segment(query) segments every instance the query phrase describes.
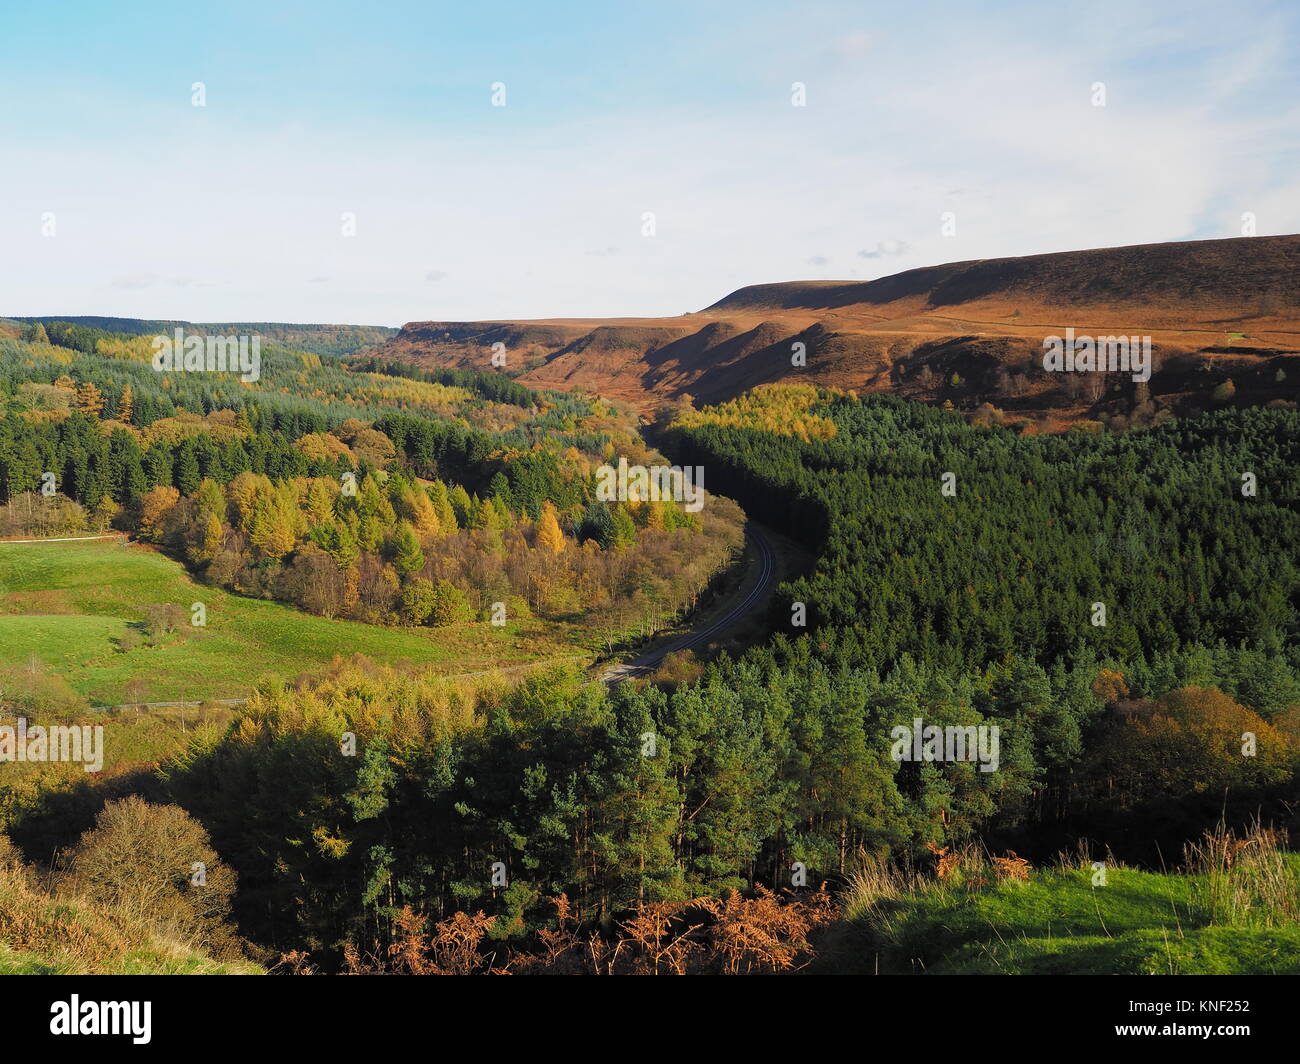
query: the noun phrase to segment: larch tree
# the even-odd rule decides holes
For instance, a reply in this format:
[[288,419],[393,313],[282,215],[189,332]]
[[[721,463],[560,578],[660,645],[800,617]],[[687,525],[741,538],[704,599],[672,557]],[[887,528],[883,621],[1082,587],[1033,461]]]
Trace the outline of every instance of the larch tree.
[[259,500],[255,507],[250,530],[250,541],[269,557],[278,560],[293,550],[296,541],[295,528],[295,513],[279,492],[274,492]]
[[76,406],[90,416],[98,416],[104,407],[105,400],[96,385],[88,381],[76,386]]
[[537,542],[539,546],[555,554],[561,553],[565,548],[565,540],[557,519],[556,510],[549,501],[543,504],[542,512],[537,527]]

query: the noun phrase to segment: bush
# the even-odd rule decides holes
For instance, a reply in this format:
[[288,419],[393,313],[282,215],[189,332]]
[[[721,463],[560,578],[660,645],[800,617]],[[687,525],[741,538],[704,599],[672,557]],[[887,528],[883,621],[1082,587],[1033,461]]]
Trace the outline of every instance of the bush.
[[88,526],[87,513],[81,505],[64,495],[45,496],[38,492],[26,492],[14,496],[7,505],[0,506],[0,536],[60,536],[85,531]]
[[186,615],[182,607],[175,603],[162,603],[145,606],[146,629],[151,640],[156,642],[165,634],[174,631],[186,622]]
[[472,614],[467,598],[461,590],[447,580],[440,580],[437,584],[432,586],[432,606],[428,616],[428,624],[437,627],[447,626],[469,620]]
[[437,596],[433,584],[427,579],[417,577],[409,580],[403,588],[401,595],[401,603],[402,615],[407,622],[414,625],[422,625],[428,620],[438,602]]
[[63,855],[65,866],[58,880],[58,890],[119,911],[169,937],[207,945],[228,943],[229,934],[221,921],[229,914],[236,876],[211,847],[206,830],[177,805],[151,805],[135,795],[107,804],[98,816],[95,827],[83,834],[77,846]]
[[1227,379],[1214,389],[1213,395],[1214,401],[1225,402],[1233,398],[1236,391],[1235,385],[1231,379]]

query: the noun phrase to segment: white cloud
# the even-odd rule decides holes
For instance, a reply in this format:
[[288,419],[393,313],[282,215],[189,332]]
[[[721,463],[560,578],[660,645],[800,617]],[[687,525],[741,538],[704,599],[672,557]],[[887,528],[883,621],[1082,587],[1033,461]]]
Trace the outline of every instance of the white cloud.
[[142,272],[125,275],[120,275],[113,278],[110,285],[114,288],[128,290],[137,290],[150,288],[158,284],[159,280],[158,275],[148,272]]
[[903,241],[891,238],[877,242],[875,250],[858,250],[858,256],[865,259],[875,259],[900,255],[906,250],[908,245]]

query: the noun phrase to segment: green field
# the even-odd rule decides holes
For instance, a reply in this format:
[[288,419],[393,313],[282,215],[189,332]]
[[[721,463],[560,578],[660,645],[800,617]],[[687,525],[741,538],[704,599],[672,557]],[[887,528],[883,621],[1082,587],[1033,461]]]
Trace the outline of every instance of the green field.
[[[0,544],[0,666],[25,666],[37,661],[95,704],[227,698],[244,696],[261,678],[289,678],[326,667],[334,656],[359,653],[380,662],[421,662],[449,673],[478,671],[583,653],[558,628],[533,621],[497,628],[483,622],[442,629],[388,628],[311,616],[275,602],[245,598],[196,582],[179,563],[147,547],[102,541]],[[204,603],[207,623],[202,629],[186,626],[161,637],[158,646],[139,645],[124,651],[117,643],[132,626],[140,627],[151,604],[176,603],[188,618],[193,602]]]
[[[965,889],[933,884],[881,898],[859,889],[847,904],[846,918],[822,962],[826,970],[851,973],[923,974],[1300,974],[1300,923],[1262,903],[1244,919],[1226,923],[1213,912],[1209,881],[1205,875],[1157,873],[1128,868],[1109,869],[1105,885],[1093,885],[1093,872],[1086,868],[1034,870],[1028,881],[1002,881]],[[1282,859],[1295,885],[1300,885],[1300,857],[1291,854]]]

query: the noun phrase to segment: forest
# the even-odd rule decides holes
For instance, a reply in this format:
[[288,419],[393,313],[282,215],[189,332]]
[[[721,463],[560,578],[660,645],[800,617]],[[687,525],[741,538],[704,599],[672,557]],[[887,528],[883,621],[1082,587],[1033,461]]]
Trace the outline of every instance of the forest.
[[[611,646],[632,633],[651,634],[696,601],[740,544],[740,513],[725,499],[702,516],[671,502],[600,502],[592,492],[590,469],[632,431],[595,401],[543,398],[502,377],[502,386],[482,383],[494,374],[458,372],[444,383],[327,366],[311,355],[282,355],[266,386],[275,397],[291,357],[342,395],[365,394],[335,382],[334,375],[412,393],[411,413],[390,410],[373,420],[347,416],[319,401],[262,404],[260,388],[222,408],[223,384],[205,375],[161,376],[148,367],[143,339],[127,338],[125,352],[92,330],[109,357],[64,354],[72,350],[31,340],[8,370],[10,417],[0,419],[0,530],[7,534],[70,532],[118,527],[173,551],[210,582],[243,594],[289,602],[312,613],[382,624],[447,624],[522,615],[582,620]],[[491,431],[495,395],[506,396],[509,411],[526,401],[535,424],[515,419],[507,432]],[[48,472],[54,492],[38,495]],[[431,416],[443,406],[457,417]],[[133,372],[120,382],[113,369]]]
[[[735,404],[685,416],[669,425],[660,441],[677,460],[706,464],[715,488],[819,552],[815,572],[785,588],[772,618],[777,630],[791,631],[791,602],[806,603],[810,628],[837,630],[836,659],[886,669],[906,654],[950,668],[985,665],[1015,651],[1045,664],[1070,656],[1081,643],[1123,662],[1190,643],[1272,645],[1295,642],[1300,621],[1300,575],[1292,549],[1300,529],[1300,490],[1293,473],[1300,458],[1300,414],[1287,409],[1230,409],[1127,434],[1030,436],[969,424],[958,414],[886,397],[867,399],[807,388],[795,390],[803,408],[790,431],[763,428],[792,399],[788,389],[757,390],[748,397],[749,422],[737,424]],[[823,426],[821,436],[800,438],[804,424]],[[1095,602],[1105,605],[1105,623],[1095,623]]]
[[[30,862],[46,863],[75,848],[110,802],[131,794],[190,816],[238,882],[226,900],[240,942],[266,962],[285,956],[320,970],[357,970],[401,947],[417,921],[478,928],[478,938],[537,947],[570,926],[604,937],[655,911],[705,913],[728,897],[808,899],[806,891],[845,889],[871,861],[916,862],[972,842],[1041,860],[1071,846],[1151,864],[1220,822],[1239,827],[1257,818],[1295,831],[1300,780],[1300,649],[1297,644],[1297,413],[1234,408],[1135,432],[1027,436],[914,403],[801,387],[757,389],[736,402],[663,418],[653,442],[676,462],[706,467],[710,489],[804,546],[815,561],[776,591],[766,641],[739,654],[702,655],[669,677],[609,688],[564,665],[515,679],[444,677],[356,658],[256,691],[224,726],[201,729],[158,757],[102,782],[53,776],[4,788],[0,827]],[[18,527],[46,468],[58,472],[63,520],[123,524],[221,586],[375,624],[448,625],[483,620],[494,605],[592,619],[622,596],[665,612],[686,608],[737,541],[740,513],[715,495],[698,519],[672,504],[593,503],[593,468],[603,458],[654,454],[629,420],[594,398],[537,396],[526,409],[461,377],[388,376],[377,363],[314,366],[285,351],[259,391],[225,400],[224,385],[140,377],[129,339],[96,356],[11,340],[0,432],[2,518]],[[889,731],[920,717],[939,725],[997,725],[1003,738],[998,772],[959,762],[894,762]],[[359,394],[407,394],[398,410],[351,401],[334,374],[356,374]],[[290,399],[286,377],[320,385]],[[229,950],[225,924],[209,945]]]

